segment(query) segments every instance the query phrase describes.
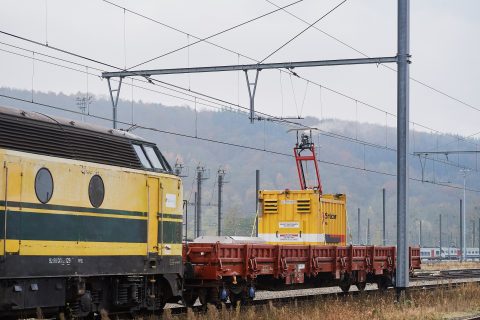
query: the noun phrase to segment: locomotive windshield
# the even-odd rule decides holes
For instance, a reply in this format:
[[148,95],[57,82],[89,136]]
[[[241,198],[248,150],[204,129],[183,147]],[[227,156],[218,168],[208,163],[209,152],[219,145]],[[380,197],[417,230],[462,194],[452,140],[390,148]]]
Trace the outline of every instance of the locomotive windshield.
[[146,169],[151,169],[165,171],[171,171],[171,168],[166,160],[155,145],[137,144],[133,144],[133,147],[142,165]]
[[145,168],[150,169],[151,169],[151,166],[141,146],[139,145],[134,144],[133,146],[136,153],[140,161]]
[[154,168],[157,169],[165,170],[165,169],[158,158],[158,157],[154,150],[151,146],[144,146],[147,156]]

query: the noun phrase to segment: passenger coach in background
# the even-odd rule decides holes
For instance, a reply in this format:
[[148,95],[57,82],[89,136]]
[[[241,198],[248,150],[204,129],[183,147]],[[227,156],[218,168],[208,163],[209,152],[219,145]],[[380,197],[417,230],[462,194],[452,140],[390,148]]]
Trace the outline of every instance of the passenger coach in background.
[[156,145],[129,133],[0,106],[0,315],[6,315],[19,309],[25,315],[36,307],[63,311],[70,317],[80,317],[101,309],[116,310],[161,309],[167,301],[178,301],[180,294],[180,281],[182,273],[182,182],[173,172]]
[[[439,247],[422,247],[420,252],[422,260],[460,260],[461,256],[461,249],[453,247],[442,247],[441,252]],[[475,248],[469,247],[471,248],[466,248],[466,253],[465,255],[467,260],[480,260],[480,254],[479,248]]]

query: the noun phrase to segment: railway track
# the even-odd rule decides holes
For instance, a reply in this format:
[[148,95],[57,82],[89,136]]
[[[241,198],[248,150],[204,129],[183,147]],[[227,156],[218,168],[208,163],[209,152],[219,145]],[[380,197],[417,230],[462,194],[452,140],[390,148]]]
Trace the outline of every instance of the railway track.
[[451,270],[439,270],[423,271],[419,271],[415,272],[413,279],[458,279],[471,277],[472,278],[480,277],[480,269],[453,269]]
[[[333,298],[344,298],[361,295],[376,295],[380,293],[374,284],[366,287],[365,291],[361,292],[355,289],[347,293],[342,292],[338,287],[330,287],[310,289],[281,291],[276,292],[268,291],[259,291],[256,299],[250,302],[248,306],[259,306],[273,303],[274,306],[279,306],[287,304],[313,301],[320,298],[324,299]],[[411,283],[410,292],[427,291],[442,289],[453,289],[458,287],[467,283],[480,283],[480,269],[460,269],[456,270],[447,270],[427,272],[420,272],[411,278]],[[187,313],[188,307],[177,305],[168,308],[173,315],[181,315]],[[190,309],[194,312],[201,312],[205,310],[206,306],[200,305],[196,305]],[[394,294],[394,288],[387,289],[388,294]],[[228,308],[232,308],[232,304],[228,302],[223,305]],[[480,314],[478,318],[472,318],[480,320]],[[275,297],[270,296],[275,295]]]
[[[336,287],[329,287],[310,289],[305,289],[281,291],[258,291],[256,298],[247,305],[247,307],[253,307],[271,304],[276,307],[289,305],[296,306],[321,299],[327,299],[331,298],[340,299],[350,299],[357,296],[372,296],[389,294],[394,298],[394,289],[390,288],[385,292],[380,293],[375,285],[368,285],[362,293],[352,286],[352,291],[345,293]],[[410,293],[422,291],[428,291],[442,289],[448,290],[456,288],[467,283],[480,283],[480,269],[458,269],[454,270],[443,270],[421,271],[416,272],[411,279]],[[171,315],[176,316],[185,315],[188,311],[187,307],[177,304],[169,304],[166,308]],[[133,318],[130,313],[109,313],[110,319],[115,319],[124,320]],[[197,304],[190,309],[195,313],[205,312],[207,306]],[[161,317],[160,312],[150,313],[137,314],[137,316],[157,316]],[[222,306],[228,309],[233,308],[232,304],[228,302]],[[480,315],[478,315],[464,320],[480,320]],[[57,320],[54,318],[48,318],[51,320]]]

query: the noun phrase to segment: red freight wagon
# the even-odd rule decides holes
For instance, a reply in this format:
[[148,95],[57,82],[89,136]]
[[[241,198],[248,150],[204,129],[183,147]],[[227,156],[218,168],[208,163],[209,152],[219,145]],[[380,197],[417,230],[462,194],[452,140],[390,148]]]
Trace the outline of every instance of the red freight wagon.
[[[202,303],[210,302],[215,303],[228,298],[233,302],[253,299],[256,289],[275,290],[280,290],[338,285],[344,291],[348,291],[351,285],[356,285],[359,290],[363,290],[367,283],[377,283],[381,290],[393,285],[395,270],[396,248],[391,246],[326,246],[304,245],[277,245],[261,243],[232,243],[215,242],[209,243],[190,243],[184,245],[186,303],[193,303],[198,295]],[[410,270],[420,269],[420,249],[413,246],[410,250]]]

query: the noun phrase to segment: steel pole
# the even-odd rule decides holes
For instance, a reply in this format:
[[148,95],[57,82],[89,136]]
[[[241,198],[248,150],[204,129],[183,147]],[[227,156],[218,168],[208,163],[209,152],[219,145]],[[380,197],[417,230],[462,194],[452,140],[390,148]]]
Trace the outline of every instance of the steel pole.
[[382,242],[385,247],[386,244],[386,202],[385,204],[386,192],[384,187],[382,190],[383,208],[383,242]]
[[221,236],[222,226],[222,197],[223,177],[223,173],[219,171],[218,178],[218,224],[217,235],[220,236]]
[[396,280],[397,298],[400,298],[409,285],[409,250],[407,241],[408,201],[408,179],[409,175],[408,162],[409,140],[409,61],[410,56],[409,49],[409,22],[410,0],[398,0],[398,24],[397,35],[398,39],[397,80],[397,257]]
[[439,246],[440,258],[442,255],[442,216],[440,213],[439,218]]
[[475,220],[472,220],[472,230],[473,228],[472,235],[472,249],[475,245],[475,243],[476,231]]
[[357,244],[361,244],[360,238],[361,240],[360,233],[361,235],[360,230],[360,208],[358,208],[358,212],[357,225]]
[[368,218],[367,221],[367,231],[366,244],[369,245],[370,245],[370,218]]
[[194,238],[197,238],[198,236],[198,223],[197,206],[197,192],[195,192],[194,195]]
[[258,236],[258,219],[259,214],[258,210],[259,206],[259,199],[260,181],[260,170],[257,169],[256,172],[256,197],[255,195],[256,202],[255,209],[256,207],[255,230],[255,234],[257,238]]
[[201,168],[197,168],[197,203],[196,201],[197,209],[197,235],[198,237],[202,235],[202,226],[201,207],[202,187],[202,175],[203,171]]
[[451,252],[452,240],[452,233],[450,233],[448,244],[448,258],[450,261],[451,257],[450,252]]
[[462,237],[462,253],[463,261],[466,261],[466,222],[465,218],[466,214],[466,172],[464,172],[464,179],[463,198],[463,202],[462,221],[463,226]]
[[183,203],[183,205],[185,213],[185,235],[184,239],[186,243],[188,239],[188,200],[184,200]]
[[422,247],[422,220],[420,220],[419,223],[419,246]]
[[464,200],[460,199],[460,248],[461,252],[460,259],[462,263],[464,260],[464,242],[463,244],[464,239],[463,234],[464,230],[463,217],[463,201]]

